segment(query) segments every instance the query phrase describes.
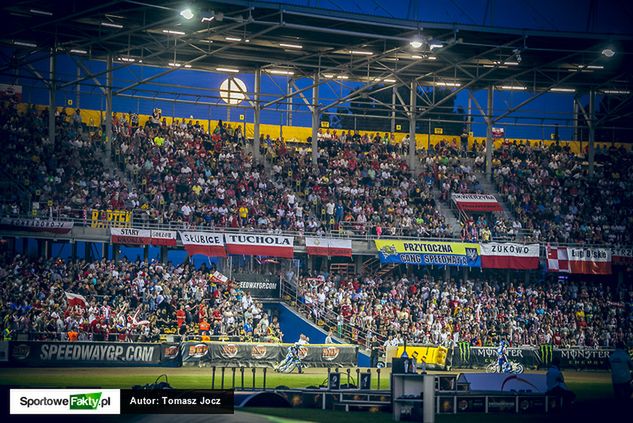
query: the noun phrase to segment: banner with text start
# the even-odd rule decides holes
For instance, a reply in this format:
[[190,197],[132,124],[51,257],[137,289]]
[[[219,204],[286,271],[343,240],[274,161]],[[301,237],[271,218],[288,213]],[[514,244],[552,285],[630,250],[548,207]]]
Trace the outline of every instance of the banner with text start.
[[375,240],[375,244],[378,251],[380,260],[382,264],[409,264],[425,266],[429,265],[465,267],[481,267],[480,245],[473,243],[441,242],[429,241],[397,240],[388,240]]

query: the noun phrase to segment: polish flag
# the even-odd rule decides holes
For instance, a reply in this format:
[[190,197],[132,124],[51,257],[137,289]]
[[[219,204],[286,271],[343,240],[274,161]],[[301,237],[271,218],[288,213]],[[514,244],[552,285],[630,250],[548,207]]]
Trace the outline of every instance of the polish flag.
[[86,299],[82,295],[65,292],[67,303],[69,308],[70,307],[79,306],[86,309],[87,303]]
[[348,240],[331,238],[327,238],[305,237],[306,246],[306,250],[309,255],[318,256],[333,256],[352,257],[352,241]]
[[566,247],[551,247],[547,244],[547,268],[549,272],[571,273],[567,249]]

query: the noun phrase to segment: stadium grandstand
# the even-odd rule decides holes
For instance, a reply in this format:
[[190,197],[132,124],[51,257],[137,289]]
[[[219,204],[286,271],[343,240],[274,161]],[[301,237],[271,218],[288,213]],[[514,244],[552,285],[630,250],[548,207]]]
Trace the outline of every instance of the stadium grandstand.
[[[566,394],[550,389],[551,368],[591,373],[602,384],[619,350],[633,347],[633,41],[631,6],[617,2],[519,2],[505,8],[491,0],[477,2],[367,1],[174,1],[48,2],[35,0],[1,5],[7,20],[0,31],[0,285],[0,387],[27,387],[10,371],[27,367],[95,367],[105,372],[122,367],[132,385],[142,378],[127,366],[172,367],[181,372],[182,388],[206,388],[187,367],[213,367],[213,390],[221,367],[221,387],[232,368],[232,387],[237,393],[236,368],[244,391],[244,368],[261,368],[280,371],[288,363],[298,364],[296,378],[278,380],[284,389],[313,385],[337,368],[352,367],[361,385],[360,367],[390,371],[385,399],[325,399],[319,408],[353,407],[392,411],[384,421],[421,418],[421,404],[401,408],[397,395],[398,359],[441,373],[466,369],[454,382],[479,369],[496,369],[497,352],[507,346],[512,364],[542,379],[544,406],[516,401],[516,413],[537,409],[535,421],[551,411],[548,394],[568,408]],[[464,411],[453,386],[450,402],[443,405],[440,389],[431,415]],[[336,415],[287,415],[281,417],[336,422]],[[76,379],[47,379],[47,386],[76,386]],[[119,356],[92,354],[95,348],[120,348]],[[613,369],[614,392],[633,392],[632,384],[618,388]],[[606,396],[587,394],[584,407]],[[570,415],[582,416],[582,403]],[[241,415],[235,421],[261,421]]]

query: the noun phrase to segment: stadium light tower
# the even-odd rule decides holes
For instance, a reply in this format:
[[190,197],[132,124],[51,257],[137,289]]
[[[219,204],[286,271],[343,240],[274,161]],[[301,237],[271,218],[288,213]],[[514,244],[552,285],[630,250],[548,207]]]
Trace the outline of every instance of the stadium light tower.
[[420,36],[418,35],[416,35],[410,42],[411,47],[417,49],[423,46],[423,42]]
[[184,18],[188,20],[192,19],[194,16],[194,14],[190,8],[186,8],[180,12],[180,15]]

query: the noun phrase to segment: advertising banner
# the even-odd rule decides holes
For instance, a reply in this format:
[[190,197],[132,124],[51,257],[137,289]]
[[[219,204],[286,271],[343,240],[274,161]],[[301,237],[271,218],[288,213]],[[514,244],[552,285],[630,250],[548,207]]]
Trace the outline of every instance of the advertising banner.
[[156,366],[161,365],[161,344],[153,343],[88,342],[25,341],[11,341],[10,346],[10,354],[9,358],[11,365],[33,367],[80,367],[101,366],[105,367]]
[[468,243],[423,241],[401,240],[375,240],[375,244],[378,251],[380,260],[382,264],[388,263],[403,264],[448,266],[467,267],[481,267],[480,244]]
[[150,245],[151,241],[151,231],[149,230],[130,228],[110,228],[111,236],[111,242],[116,244],[137,245]]
[[305,237],[307,254],[315,256],[333,256],[352,257],[352,241],[350,240],[330,238]]
[[610,368],[609,359],[609,355],[614,351],[610,349],[576,348],[562,349],[556,348],[549,344],[544,344],[539,347],[540,359],[542,363],[542,367],[547,368],[555,357],[560,360],[560,369],[566,369],[591,370],[606,370]]
[[294,237],[269,234],[229,234],[225,234],[227,250],[229,254],[240,255],[265,256],[287,258],[293,258],[294,254]]
[[221,233],[195,232],[181,231],[179,234],[184,247],[190,257],[191,256],[198,254],[210,257],[226,257],[226,253],[224,241],[224,235]]
[[[467,342],[461,342],[453,349],[452,356],[452,367],[457,368],[462,368],[483,369],[493,363],[497,363],[497,347],[473,347]],[[537,368],[540,364],[540,356],[537,348],[527,347],[521,348],[507,348],[506,353],[509,361],[519,363],[526,369]]]
[[502,207],[494,195],[488,194],[468,194],[470,193],[462,194],[454,193],[450,196],[452,200],[460,210],[480,212],[486,212],[503,211]]
[[[208,342],[183,342],[181,346],[182,361],[184,366],[191,365],[250,367],[270,367],[282,361],[287,353],[287,348],[292,344],[254,343]],[[299,356],[304,367],[336,367],[353,366],[357,364],[357,347],[353,345],[305,345],[300,348]]]
[[59,234],[66,234],[70,232],[74,226],[74,222],[61,222],[50,220],[24,219],[15,218],[2,218],[0,221],[0,229],[17,231],[32,232],[45,232]]
[[280,288],[281,286],[279,276],[273,275],[266,275],[251,273],[234,273],[233,277],[239,288],[250,293],[253,298],[280,298]]
[[177,231],[157,230],[151,230],[151,245],[158,246],[162,246],[175,247],[177,244],[176,240],[177,240]]
[[481,260],[482,268],[508,269],[525,270],[538,269],[539,263],[539,256],[540,248],[539,244],[529,244],[525,245],[512,243],[498,243],[492,242],[490,243],[484,243],[480,244],[481,252]]
[[[438,369],[445,370],[448,349],[442,346],[428,345],[414,345],[412,346],[407,346],[406,351],[409,358],[416,357],[418,369],[425,363],[428,370]],[[387,363],[391,363],[392,358],[401,357],[404,351],[404,346],[390,346],[386,348],[386,356],[385,360]]]

